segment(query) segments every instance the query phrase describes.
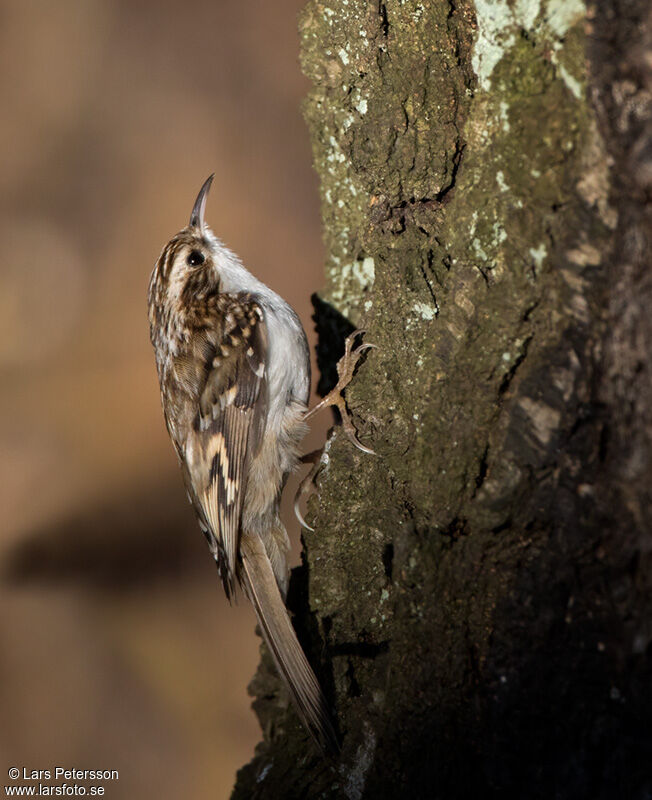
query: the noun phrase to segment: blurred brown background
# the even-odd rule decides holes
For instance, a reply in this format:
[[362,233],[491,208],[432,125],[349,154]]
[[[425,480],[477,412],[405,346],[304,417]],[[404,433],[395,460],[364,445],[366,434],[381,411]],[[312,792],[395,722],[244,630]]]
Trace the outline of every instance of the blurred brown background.
[[[320,286],[322,254],[317,193],[307,133],[298,108],[307,87],[298,67],[297,13],[303,0],[228,0],[3,0],[0,5],[1,183],[0,354],[0,479],[2,505],[0,603],[0,784],[8,783],[8,767],[119,769],[120,781],[105,784],[107,798],[227,798],[237,769],[251,756],[259,731],[246,691],[259,657],[253,617],[245,603],[229,608],[204,540],[191,514],[163,422],[146,319],[146,289],[153,264],[166,240],[186,223],[196,192],[210,171],[217,172],[206,215],[210,225],[261,279],[280,292],[297,309],[313,342],[309,294]],[[285,514],[295,541],[299,527]],[[317,430],[305,448],[316,446]]]

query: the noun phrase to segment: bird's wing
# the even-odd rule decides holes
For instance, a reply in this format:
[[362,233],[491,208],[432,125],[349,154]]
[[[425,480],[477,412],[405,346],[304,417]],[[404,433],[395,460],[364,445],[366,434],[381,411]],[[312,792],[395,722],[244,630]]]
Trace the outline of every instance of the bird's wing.
[[220,310],[221,335],[206,363],[205,380],[199,391],[199,408],[193,429],[186,443],[185,462],[195,495],[216,542],[216,558],[227,596],[234,590],[238,567],[238,549],[242,511],[250,462],[260,446],[266,416],[266,369],[267,339],[263,311],[257,303],[247,295],[231,297],[232,301]]

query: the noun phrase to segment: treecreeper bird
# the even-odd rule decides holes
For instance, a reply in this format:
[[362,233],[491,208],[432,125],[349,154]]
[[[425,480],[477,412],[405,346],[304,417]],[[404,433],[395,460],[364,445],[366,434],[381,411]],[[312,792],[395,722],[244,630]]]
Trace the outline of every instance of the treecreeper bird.
[[284,600],[289,576],[287,557],[290,541],[279,515],[280,496],[287,476],[300,462],[299,450],[310,415],[329,403],[339,406],[348,436],[362,449],[346,411],[341,392],[351,378],[360,354],[372,345],[365,344],[352,351],[350,338],[338,367],[339,385],[310,413],[307,407],[310,389],[310,361],[306,337],[298,316],[282,298],[254,277],[203,222],[207,196],[213,177],[209,177],[199,192],[188,224],[166,244],[152,273],[148,293],[150,336],[154,347],[165,421],[180,463],[186,489],[216,564],[228,599],[240,586],[253,605],[265,640],[304,724],[323,752],[338,749],[329,709],[316,677],[296,637]]

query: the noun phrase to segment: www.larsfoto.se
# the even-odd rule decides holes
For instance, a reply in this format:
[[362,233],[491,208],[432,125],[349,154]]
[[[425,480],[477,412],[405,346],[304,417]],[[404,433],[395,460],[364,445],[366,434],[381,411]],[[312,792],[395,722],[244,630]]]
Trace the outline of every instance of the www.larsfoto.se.
[[51,786],[40,783],[36,785],[17,785],[4,787],[5,796],[10,797],[14,796],[18,797],[22,796],[26,797],[59,796],[105,796],[105,787],[100,785],[87,787],[76,784],[69,784],[65,783],[57,786]]

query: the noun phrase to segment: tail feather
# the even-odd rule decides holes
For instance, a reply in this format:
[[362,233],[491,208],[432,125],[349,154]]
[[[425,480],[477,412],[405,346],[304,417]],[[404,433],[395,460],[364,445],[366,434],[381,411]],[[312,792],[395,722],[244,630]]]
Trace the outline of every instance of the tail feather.
[[289,690],[298,712],[305,726],[323,752],[337,752],[338,746],[327,703],[316,677],[302,650],[282,599],[273,571],[262,542],[258,536],[243,534],[240,546],[243,559],[243,582],[245,590],[253,605],[265,640],[277,667]]

